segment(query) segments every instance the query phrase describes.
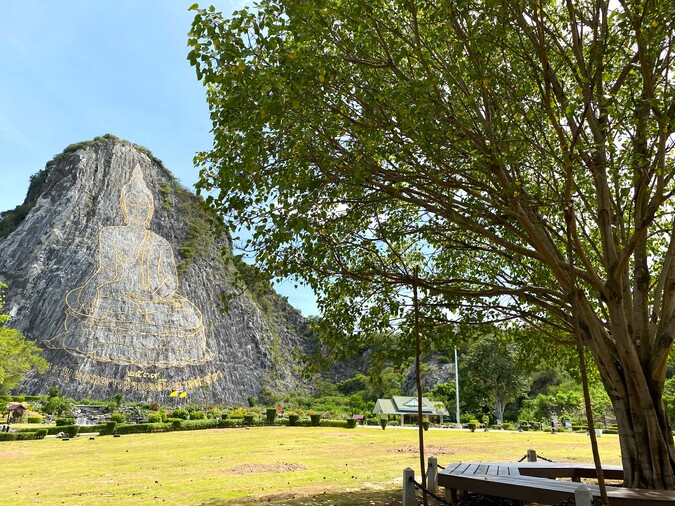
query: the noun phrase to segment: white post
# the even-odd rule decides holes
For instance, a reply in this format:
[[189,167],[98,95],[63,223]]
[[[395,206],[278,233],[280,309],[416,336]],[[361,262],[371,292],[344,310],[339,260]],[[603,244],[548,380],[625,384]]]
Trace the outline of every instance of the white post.
[[409,467],[403,470],[403,487],[402,506],[416,506],[416,496],[414,483],[414,471]]
[[575,489],[575,502],[576,506],[592,506],[593,497],[590,489],[586,485],[582,485]]
[[455,377],[456,399],[456,422],[457,428],[461,428],[460,415],[460,405],[459,388],[458,367],[457,350],[455,346],[454,350],[455,366]]
[[434,455],[428,458],[427,483],[427,487],[430,492],[436,494],[438,489],[438,466],[437,459]]

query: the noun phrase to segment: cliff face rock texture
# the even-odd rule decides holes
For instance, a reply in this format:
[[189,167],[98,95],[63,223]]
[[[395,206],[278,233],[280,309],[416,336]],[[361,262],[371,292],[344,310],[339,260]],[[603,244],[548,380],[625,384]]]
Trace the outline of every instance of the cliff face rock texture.
[[[67,148],[33,178],[20,223],[14,223],[0,243],[0,279],[8,285],[5,309],[12,315],[11,324],[40,345],[50,366],[47,372],[26,378],[19,391],[30,394],[45,393],[54,385],[73,398],[106,398],[122,392],[127,400],[159,400],[176,390],[187,390],[189,398],[200,402],[245,403],[248,396],[256,396],[262,387],[278,391],[301,387],[292,354],[303,347],[308,326],[299,313],[274,293],[256,294],[233,288],[237,271],[228,237],[213,239],[196,197],[184,188],[147,150],[109,135]],[[221,297],[231,297],[228,313],[222,311]]]

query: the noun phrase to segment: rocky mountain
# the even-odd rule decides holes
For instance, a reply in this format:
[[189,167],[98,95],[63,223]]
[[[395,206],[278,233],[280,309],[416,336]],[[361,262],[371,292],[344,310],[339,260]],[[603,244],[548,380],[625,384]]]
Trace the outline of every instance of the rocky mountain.
[[[70,146],[33,177],[25,203],[0,215],[0,280],[7,284],[5,309],[11,314],[11,325],[39,343],[50,366],[46,373],[29,376],[20,387],[21,393],[44,394],[54,385],[73,398],[106,398],[122,392],[127,400],[159,400],[173,392],[186,390],[188,397],[199,402],[244,403],[264,387],[279,391],[301,387],[294,352],[303,348],[308,333],[307,322],[285,300],[267,289],[245,290],[236,287],[235,278],[255,278],[255,271],[232,256],[229,236],[214,239],[197,197],[184,188],[147,149],[108,135]],[[222,311],[222,300],[229,300],[227,313]]]

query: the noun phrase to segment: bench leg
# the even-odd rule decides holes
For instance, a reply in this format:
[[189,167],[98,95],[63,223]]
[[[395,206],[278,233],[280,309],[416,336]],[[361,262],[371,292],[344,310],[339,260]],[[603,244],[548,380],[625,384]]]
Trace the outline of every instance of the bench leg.
[[446,488],[445,491],[445,499],[450,501],[453,505],[458,503],[458,492],[456,489],[452,489]]

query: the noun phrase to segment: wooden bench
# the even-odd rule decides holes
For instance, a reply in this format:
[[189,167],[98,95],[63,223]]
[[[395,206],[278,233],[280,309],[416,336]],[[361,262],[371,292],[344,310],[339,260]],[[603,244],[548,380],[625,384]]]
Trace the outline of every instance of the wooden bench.
[[[458,491],[468,491],[480,494],[513,499],[522,503],[531,502],[550,504],[558,504],[574,496],[574,492],[579,485],[578,481],[582,478],[596,478],[595,468],[591,465],[535,462],[537,463],[491,463],[453,463],[438,473],[438,484],[449,490],[452,502],[458,502]],[[612,486],[606,486],[610,506],[663,506],[675,503],[675,491],[634,489]],[[617,466],[603,466],[603,473],[606,479],[623,479],[623,470]],[[595,497],[599,497],[599,486],[592,484],[586,484]],[[567,478],[574,481],[563,481],[556,478]]]

